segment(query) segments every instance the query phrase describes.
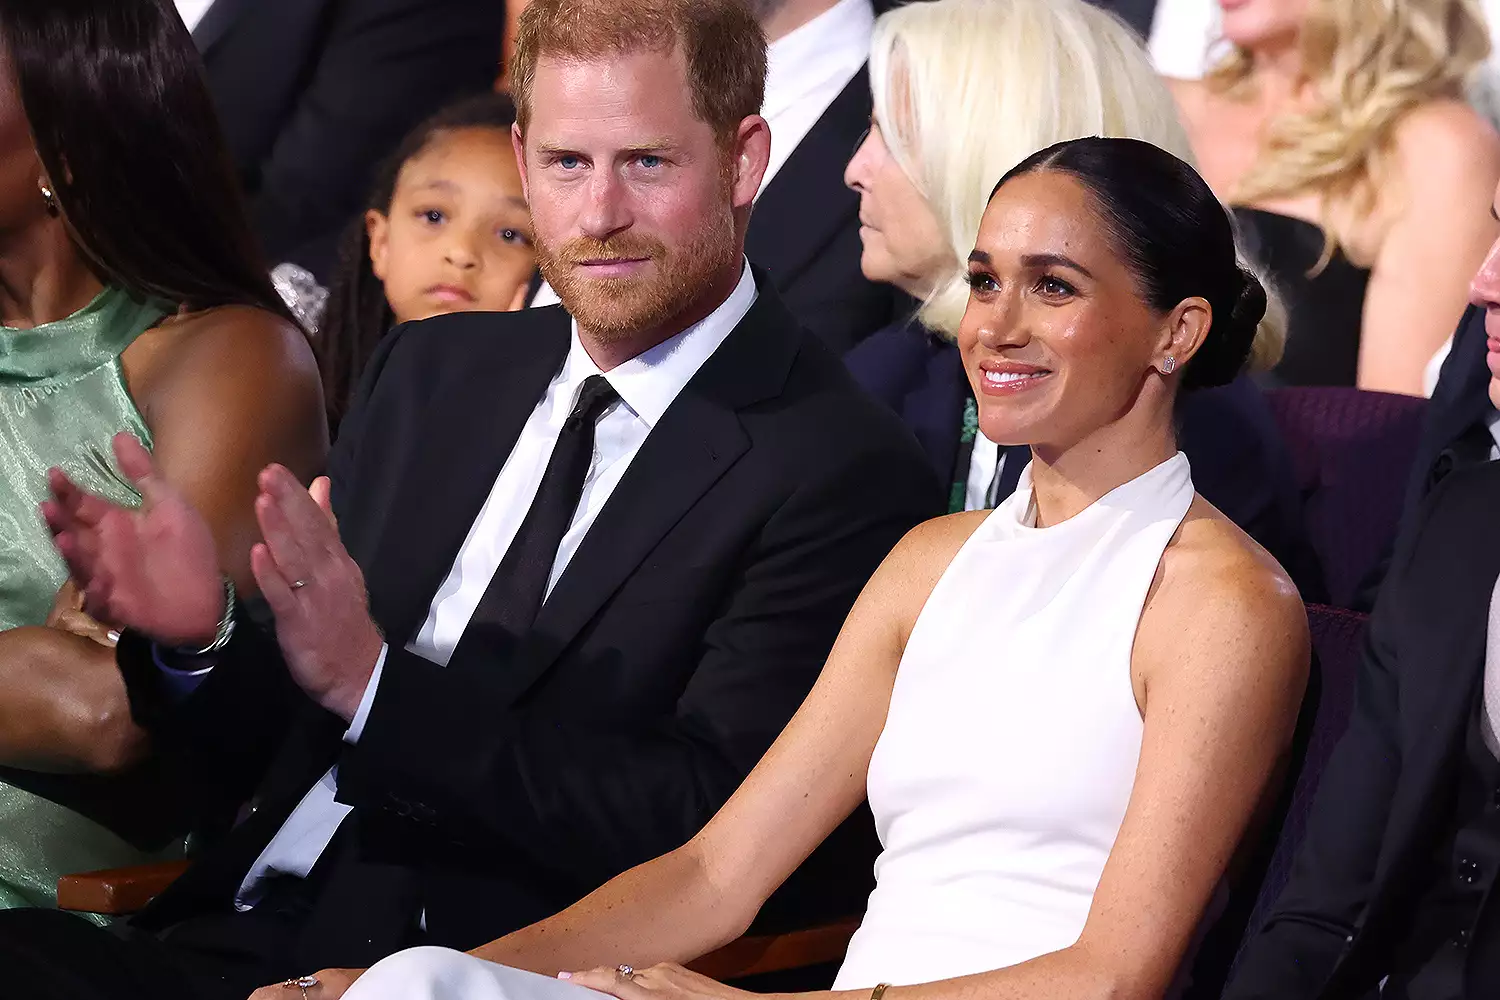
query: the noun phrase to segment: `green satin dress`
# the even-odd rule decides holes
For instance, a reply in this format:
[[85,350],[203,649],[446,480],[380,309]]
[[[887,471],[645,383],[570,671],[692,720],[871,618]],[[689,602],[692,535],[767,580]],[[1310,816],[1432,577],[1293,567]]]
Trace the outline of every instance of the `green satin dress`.
[[[136,505],[141,498],[116,470],[110,441],[119,431],[131,432],[150,448],[152,438],[126,387],[120,357],[127,346],[172,310],[162,303],[137,301],[121,290],[109,288],[79,312],[63,320],[26,330],[0,327],[0,630],[43,624],[67,575],[38,508],[48,494],[47,469],[60,466],[81,486],[121,504]],[[146,857],[105,828],[60,805],[0,782],[0,908],[56,905],[56,879],[65,874],[181,856],[181,847]]]

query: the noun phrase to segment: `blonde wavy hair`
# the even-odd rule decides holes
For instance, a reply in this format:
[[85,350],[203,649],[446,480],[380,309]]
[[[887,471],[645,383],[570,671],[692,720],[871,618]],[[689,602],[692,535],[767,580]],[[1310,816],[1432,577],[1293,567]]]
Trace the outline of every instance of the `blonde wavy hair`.
[[[1272,198],[1314,193],[1323,201],[1320,221],[1327,235],[1322,264],[1347,243],[1352,221],[1377,212],[1379,190],[1391,178],[1389,161],[1394,127],[1411,109],[1435,99],[1462,98],[1469,80],[1490,53],[1489,33],[1479,0],[1311,0],[1300,35],[1302,69],[1316,99],[1309,109],[1277,118],[1268,126],[1261,153],[1234,193],[1234,201],[1245,203]],[[1246,51],[1233,47],[1205,78],[1211,90],[1236,98],[1247,96],[1253,88],[1253,60]]]
[[[929,329],[952,340],[967,306],[969,292],[962,264],[973,247],[994,182],[1031,153],[1064,140],[1092,136],[1136,138],[1153,143],[1191,164],[1195,161],[1173,99],[1135,34],[1121,20],[1084,0],[937,0],[898,7],[876,20],[869,63],[875,121],[893,158],[927,201],[951,249],[956,268],[922,304],[917,319]],[[1285,311],[1268,284],[1269,306],[1252,351],[1250,366],[1261,371],[1278,362],[1285,342]]]

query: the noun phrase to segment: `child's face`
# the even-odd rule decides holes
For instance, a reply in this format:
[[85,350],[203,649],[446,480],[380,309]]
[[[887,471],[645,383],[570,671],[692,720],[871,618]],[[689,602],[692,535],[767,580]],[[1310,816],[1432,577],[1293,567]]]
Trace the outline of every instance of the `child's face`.
[[535,265],[530,220],[508,131],[491,128],[471,128],[440,134],[401,168],[388,217],[373,211],[367,214],[372,268],[383,284],[397,323],[459,311],[502,311],[520,308]]

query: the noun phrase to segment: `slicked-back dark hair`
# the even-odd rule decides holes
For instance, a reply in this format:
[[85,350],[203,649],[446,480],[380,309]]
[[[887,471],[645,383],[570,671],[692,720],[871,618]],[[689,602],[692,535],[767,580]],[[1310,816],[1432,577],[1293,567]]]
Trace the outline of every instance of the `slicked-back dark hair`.
[[170,0],[0,0],[0,33],[35,145],[75,243],[100,279],[128,291],[196,309],[235,304],[260,307],[296,323],[273,287],[253,233],[194,43]]
[[1212,324],[1201,346],[1182,372],[1182,389],[1213,387],[1231,382],[1244,368],[1260,322],[1266,313],[1267,296],[1258,278],[1238,262],[1233,224],[1226,209],[1191,165],[1153,144],[1138,139],[1089,137],[1057,143],[1032,155],[1011,169],[996,186],[990,197],[1014,177],[1039,172],[1058,172],[1071,176],[1088,190],[1110,233],[1113,247],[1136,277],[1144,301],[1159,313],[1169,311],[1191,296],[1205,298],[1212,310]]
[[[318,334],[325,398],[331,427],[336,427],[344,415],[363,369],[379,343],[395,321],[382,283],[374,273],[370,257],[370,240],[363,216],[350,222],[340,244],[337,269],[332,279],[328,312]],[[463,129],[488,128],[508,133],[517,116],[511,99],[499,94],[482,94],[453,104],[417,127],[378,169],[366,208],[389,215],[399,174],[407,162],[425,152],[439,134]]]

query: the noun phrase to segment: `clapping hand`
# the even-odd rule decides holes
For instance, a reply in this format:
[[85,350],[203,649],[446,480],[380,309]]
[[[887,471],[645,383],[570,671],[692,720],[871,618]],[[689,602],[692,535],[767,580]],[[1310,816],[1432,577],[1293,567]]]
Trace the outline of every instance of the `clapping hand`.
[[291,675],[303,690],[330,711],[352,721],[380,653],[383,637],[371,617],[362,573],[340,540],[329,500],[329,480],[321,477],[306,491],[287,469],[273,464],[261,473],[255,510],[264,541],[251,550],[251,565],[261,592],[275,614],[278,640]]
[[159,475],[148,452],[133,436],[121,433],[112,444],[120,471],[144,498],[140,508],[132,511],[79,488],[58,468],[48,472],[52,499],[42,504],[42,512],[82,599],[81,610],[93,619],[111,626],[132,628],[166,645],[200,648],[212,641],[224,612],[225,597],[214,539],[205,521],[181,495]]

